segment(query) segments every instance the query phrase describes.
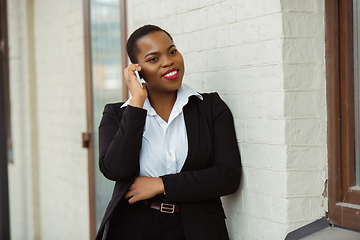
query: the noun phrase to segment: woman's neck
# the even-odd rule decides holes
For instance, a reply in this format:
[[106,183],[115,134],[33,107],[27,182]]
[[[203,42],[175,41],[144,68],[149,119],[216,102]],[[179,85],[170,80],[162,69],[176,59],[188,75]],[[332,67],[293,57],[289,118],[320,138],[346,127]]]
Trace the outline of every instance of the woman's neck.
[[171,113],[173,107],[176,101],[177,95],[177,91],[173,91],[175,92],[159,93],[148,93],[148,97],[151,105],[159,116],[165,121],[168,122],[169,117]]

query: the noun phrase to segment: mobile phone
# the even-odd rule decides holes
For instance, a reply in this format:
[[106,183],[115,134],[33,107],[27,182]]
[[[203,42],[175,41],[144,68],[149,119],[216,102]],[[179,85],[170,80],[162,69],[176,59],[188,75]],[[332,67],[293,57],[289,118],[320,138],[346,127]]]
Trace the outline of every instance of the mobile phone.
[[138,82],[139,82],[140,86],[143,87],[142,84],[143,83],[145,82],[144,79],[140,78],[139,74],[137,70],[135,70],[135,74]]

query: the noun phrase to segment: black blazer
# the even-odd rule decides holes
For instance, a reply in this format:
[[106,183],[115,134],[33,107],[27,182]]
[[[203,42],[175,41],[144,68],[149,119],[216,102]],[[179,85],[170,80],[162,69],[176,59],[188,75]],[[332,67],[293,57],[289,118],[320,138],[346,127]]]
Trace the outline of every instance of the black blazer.
[[[226,104],[222,101],[217,93],[203,94],[203,101],[195,96],[190,97],[189,102],[184,106],[183,110],[188,139],[188,155],[180,173],[161,176],[165,189],[167,203],[180,203],[181,213],[186,240],[197,240],[201,239],[214,240],[229,239],[225,223],[225,216],[220,197],[233,193],[237,190],[240,181],[241,167],[240,155],[237,143],[232,115]],[[108,206],[97,234],[96,240],[100,240],[106,230],[105,225],[114,227],[121,217],[121,213],[126,206],[124,196],[127,190],[139,173],[139,156],[142,140],[142,136],[147,112],[143,109],[130,106],[120,108],[122,103],[106,104],[99,128],[99,162],[100,170],[105,177],[116,182],[111,200]],[[111,225],[106,224],[111,217]]]

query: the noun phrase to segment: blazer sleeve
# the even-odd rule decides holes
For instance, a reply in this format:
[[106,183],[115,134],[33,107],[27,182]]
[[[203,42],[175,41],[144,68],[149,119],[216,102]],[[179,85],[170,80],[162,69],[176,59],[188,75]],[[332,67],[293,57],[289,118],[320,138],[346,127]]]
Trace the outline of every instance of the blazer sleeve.
[[[240,153],[238,148],[233,119],[233,117],[230,110],[217,94],[211,94],[214,98],[211,105],[213,116],[213,166],[209,168],[199,170],[183,172],[162,176],[166,194],[166,200],[169,202],[177,202],[200,201],[217,198],[235,192],[239,186],[241,173],[241,164]],[[196,159],[200,161],[201,159]]]
[[126,107],[122,114],[122,117],[118,117],[120,110],[120,105],[108,104],[105,107],[99,127],[99,166],[100,170],[106,178],[116,181],[125,181],[133,178],[133,176],[139,171],[139,156],[142,140],[142,135],[145,123],[146,115],[146,110],[130,106]]

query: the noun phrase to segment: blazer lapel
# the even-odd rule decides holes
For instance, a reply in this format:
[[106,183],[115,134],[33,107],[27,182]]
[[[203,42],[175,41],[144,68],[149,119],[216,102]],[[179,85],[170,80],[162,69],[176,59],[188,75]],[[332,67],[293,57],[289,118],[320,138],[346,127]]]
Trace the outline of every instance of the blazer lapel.
[[199,129],[198,114],[196,101],[191,101],[191,97],[188,103],[183,109],[185,123],[187,132],[188,142],[188,155],[183,166],[181,171],[185,171],[188,170],[195,159],[197,152],[199,141]]

